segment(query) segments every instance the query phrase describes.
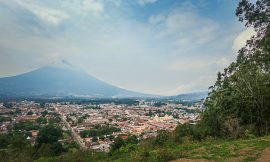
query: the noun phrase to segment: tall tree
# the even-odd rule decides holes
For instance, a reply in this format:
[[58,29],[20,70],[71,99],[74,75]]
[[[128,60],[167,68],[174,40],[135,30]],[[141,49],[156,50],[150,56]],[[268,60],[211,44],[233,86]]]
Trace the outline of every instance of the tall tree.
[[[255,3],[250,2],[247,0],[241,0],[236,10],[236,14],[238,17],[240,22],[245,22],[245,26],[253,28],[257,33],[247,41],[246,46],[240,50],[236,61],[231,63],[229,67],[224,69],[224,73],[218,73],[217,81],[214,86],[210,87],[211,91],[205,103],[207,108],[203,116],[203,120],[202,121],[208,129],[208,133],[213,136],[227,136],[229,132],[233,137],[241,135],[241,130],[249,130],[258,135],[268,134],[270,130],[269,126],[270,122],[270,27],[270,0],[259,0]],[[236,127],[239,133],[235,134],[230,131],[236,129]]]

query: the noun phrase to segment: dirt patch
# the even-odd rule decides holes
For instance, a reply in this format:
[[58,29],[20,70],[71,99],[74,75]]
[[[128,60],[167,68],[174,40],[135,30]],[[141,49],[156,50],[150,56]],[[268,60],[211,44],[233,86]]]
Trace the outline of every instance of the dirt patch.
[[179,159],[171,161],[169,162],[215,162],[213,161],[202,159],[188,159],[182,158],[180,159]]
[[242,156],[238,157],[237,157],[229,159],[228,162],[238,162],[243,161],[244,157],[240,157]]
[[256,160],[256,162],[270,162],[270,148],[267,148],[263,150],[259,159]]
[[253,152],[251,151],[255,149],[253,147],[249,147],[251,148],[248,148],[240,150],[239,154],[242,156],[244,156],[250,153],[251,152]]

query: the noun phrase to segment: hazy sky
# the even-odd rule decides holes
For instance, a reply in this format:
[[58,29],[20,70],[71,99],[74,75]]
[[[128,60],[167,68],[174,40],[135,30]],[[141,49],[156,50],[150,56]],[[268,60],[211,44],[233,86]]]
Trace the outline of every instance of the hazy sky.
[[143,92],[168,95],[191,91],[205,90],[215,82],[217,71],[220,71],[235,59],[238,50],[252,34],[252,29],[247,29],[236,20],[235,11],[238,2],[233,0],[0,0],[0,77],[15,75],[36,69],[42,66],[68,64],[81,69],[98,78],[114,85],[128,89]]

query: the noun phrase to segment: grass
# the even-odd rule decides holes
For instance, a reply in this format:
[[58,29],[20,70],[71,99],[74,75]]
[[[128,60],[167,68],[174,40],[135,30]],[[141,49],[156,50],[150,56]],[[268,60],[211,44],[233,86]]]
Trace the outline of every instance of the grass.
[[165,146],[160,147],[156,146],[154,148],[151,144],[148,148],[145,146],[137,146],[135,150],[128,153],[120,152],[116,153],[112,156],[101,153],[92,154],[85,152],[85,153],[78,151],[78,153],[68,153],[59,157],[49,158],[43,158],[38,160],[39,162],[64,161],[78,161],[85,162],[83,161],[113,162],[127,162],[136,161],[159,162],[163,162],[181,158],[190,159],[203,159],[213,161],[222,162],[235,161],[250,162],[254,161],[260,157],[261,153],[265,148],[270,147],[270,136],[264,136],[266,137],[261,137],[249,139],[229,140],[213,139],[209,139],[205,141],[201,142],[192,142],[187,140],[182,144],[178,144],[171,142],[167,142]]
[[[238,161],[249,162],[254,161],[259,158],[261,153],[265,148],[270,147],[270,135],[265,137],[256,138],[250,139],[228,140],[215,140],[211,139],[201,142],[185,142],[182,144],[173,144],[169,143],[165,146],[162,149],[166,149],[168,153],[172,156],[170,159],[186,158],[187,159],[203,159],[213,161],[223,162],[232,161]],[[157,154],[161,154],[159,152],[160,148],[157,147],[150,150],[150,156],[147,161],[164,161],[157,158]],[[121,157],[114,161],[129,161],[126,159],[131,159],[133,153],[131,153],[126,156],[121,155]]]
[[238,161],[248,162],[256,160],[259,157],[262,150],[268,147],[270,147],[270,136],[266,136],[266,137],[255,138],[251,139],[229,140],[207,140],[203,142],[197,143],[191,143],[177,146],[174,149],[181,153],[182,157],[192,159],[205,159],[215,161],[224,162],[229,161],[235,159]]

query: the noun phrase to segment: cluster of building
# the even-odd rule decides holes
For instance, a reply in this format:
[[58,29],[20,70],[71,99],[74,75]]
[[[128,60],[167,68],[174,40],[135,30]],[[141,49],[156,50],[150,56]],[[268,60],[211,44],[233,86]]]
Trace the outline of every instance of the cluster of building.
[[[123,105],[115,105],[115,103],[94,105],[89,104],[83,105],[54,103],[50,105],[52,107],[60,114],[67,124],[66,126],[74,132],[74,135],[82,146],[83,147],[88,147],[95,150],[108,151],[111,143],[113,142],[113,138],[110,136],[119,136],[122,138],[126,138],[130,135],[134,135],[141,139],[145,139],[157,136],[158,130],[164,130],[173,131],[178,124],[183,124],[188,122],[195,123],[199,120],[199,112],[203,110],[202,104],[195,104],[192,106],[184,106],[181,104],[167,103],[159,107],[155,107],[153,102],[140,101],[138,105],[131,106]],[[96,125],[116,127],[120,130],[111,134],[106,134],[102,137],[97,137],[97,140],[93,140],[94,138],[90,136],[81,138],[80,132],[93,129]]]
[[[29,121],[36,122],[41,116],[48,121],[53,117],[52,113],[59,115],[61,121],[57,124],[65,131],[71,131],[71,138],[77,142],[82,148],[86,149],[90,148],[99,151],[109,151],[111,145],[116,137],[127,139],[130,135],[135,136],[139,139],[145,139],[157,136],[158,130],[162,130],[173,131],[177,125],[187,123],[196,123],[200,118],[199,114],[203,110],[202,103],[196,103],[191,106],[185,106],[181,104],[171,103],[169,102],[156,105],[156,101],[148,101],[139,100],[138,104],[129,106],[125,104],[116,104],[112,103],[102,104],[83,104],[59,103],[46,103],[42,109],[40,104],[31,101],[11,102],[9,104],[10,108],[5,107],[4,103],[0,103],[0,116],[2,120],[0,123],[0,133],[7,133],[9,126],[19,122]],[[86,131],[90,131],[96,128],[97,126],[101,127],[106,127],[106,129],[114,128],[115,131],[97,135],[81,136],[82,132]],[[39,130],[31,130],[31,136],[26,138],[34,144]]]
[[[36,145],[36,139],[39,131],[38,129],[46,125],[47,125],[49,120],[56,117],[51,113],[56,113],[55,110],[48,108],[41,108],[40,104],[32,101],[22,101],[18,102],[8,102],[8,106],[6,106],[2,103],[0,103],[0,133],[8,133],[9,130],[12,131],[12,129],[19,129],[18,131],[27,135],[26,139],[30,141],[32,145]],[[20,123],[24,123],[25,122],[31,123],[32,127],[26,130],[19,128],[14,127],[15,125]],[[41,117],[47,122],[45,123],[39,123],[37,122],[40,117],[41,119]],[[57,123],[60,124],[62,123]]]
[[[7,107],[6,105],[5,107],[4,103],[0,103],[0,116],[2,120],[0,123],[1,124],[0,129],[0,133],[7,133],[9,127],[13,125],[17,122],[22,121],[34,121],[41,116],[39,115],[41,112],[40,105],[32,101],[22,101],[20,102],[9,102]],[[34,135],[37,133],[33,133]]]

